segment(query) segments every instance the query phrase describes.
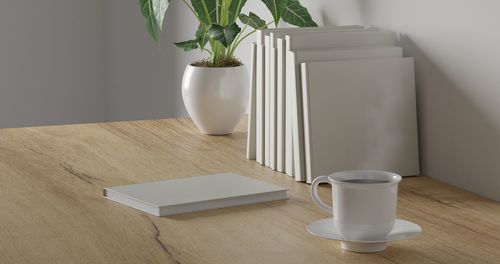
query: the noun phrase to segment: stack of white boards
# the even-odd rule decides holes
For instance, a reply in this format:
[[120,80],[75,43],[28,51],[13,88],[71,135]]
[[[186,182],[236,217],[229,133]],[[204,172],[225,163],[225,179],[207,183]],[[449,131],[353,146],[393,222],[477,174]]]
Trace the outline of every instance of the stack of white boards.
[[111,200],[156,216],[167,216],[179,214],[233,206],[250,204],[287,199],[287,189],[275,185],[239,175],[230,173],[217,174],[176,179],[145,183],[113,187],[104,188],[103,193],[104,197]]
[[360,169],[374,169],[391,171],[406,176],[419,175],[417,120],[413,58],[404,58],[402,48],[397,46],[397,36],[395,32],[353,25],[334,27],[265,29],[257,32],[257,42],[252,44],[251,91],[248,125],[247,158],[293,177],[298,181],[310,183],[315,177],[332,173],[336,171]]

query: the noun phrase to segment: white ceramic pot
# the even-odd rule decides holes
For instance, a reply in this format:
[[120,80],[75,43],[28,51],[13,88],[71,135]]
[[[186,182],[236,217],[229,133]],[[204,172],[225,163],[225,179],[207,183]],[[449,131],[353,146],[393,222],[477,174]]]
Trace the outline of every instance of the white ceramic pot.
[[248,73],[245,66],[216,68],[198,67],[188,65],[185,70],[182,85],[182,93],[185,106],[190,116],[199,129],[205,134],[216,135],[223,135],[232,133],[247,108],[249,92],[249,80]]

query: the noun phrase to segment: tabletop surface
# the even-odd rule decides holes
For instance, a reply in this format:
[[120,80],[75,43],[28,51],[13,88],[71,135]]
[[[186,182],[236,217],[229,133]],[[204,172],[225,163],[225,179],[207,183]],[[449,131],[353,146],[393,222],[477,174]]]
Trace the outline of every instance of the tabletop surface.
[[[423,229],[423,234],[410,240],[390,243],[385,251],[374,254],[361,254],[342,251],[339,242],[314,237],[306,232],[306,224],[329,216],[314,206],[309,194],[309,186],[258,164],[245,158],[246,136],[244,119],[234,134],[227,136],[209,136],[200,134],[189,119],[162,120],[8,129],[0,129],[0,263],[437,263],[500,263],[500,204],[426,177],[405,178],[400,185],[397,217],[418,223]],[[290,200],[213,210],[160,218],[117,204],[102,197],[103,187],[218,173],[233,172],[289,188]],[[327,199],[331,196],[329,186],[321,186],[320,195]]]

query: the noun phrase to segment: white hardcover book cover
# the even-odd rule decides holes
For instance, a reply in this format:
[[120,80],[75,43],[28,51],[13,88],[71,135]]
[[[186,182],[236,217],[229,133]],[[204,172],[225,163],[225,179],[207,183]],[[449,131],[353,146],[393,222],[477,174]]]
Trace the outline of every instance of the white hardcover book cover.
[[[285,82],[285,48],[283,39],[287,33],[293,32],[314,31],[351,30],[364,29],[364,28],[358,25],[348,25],[346,26],[325,27],[305,28],[281,28],[272,30],[269,30],[270,40],[271,60],[271,67],[268,68],[271,81],[271,98],[270,107],[272,112],[271,117],[270,130],[271,128],[271,151],[270,155],[271,159],[271,168],[272,168],[280,172],[285,172],[285,143],[286,139],[285,126],[285,115],[286,111],[285,100],[286,93]],[[288,170],[288,175],[293,176],[293,170]]]
[[[277,153],[272,154],[272,150],[276,148],[277,152],[278,139],[266,138],[275,130],[277,134],[277,126],[276,122],[272,122],[270,115],[267,123],[265,117],[271,112],[271,108],[275,109],[278,99],[270,100],[271,94],[266,97],[266,93],[274,90],[277,83],[276,70],[271,69],[270,65],[271,61],[267,54],[271,54],[274,52],[270,48],[276,48],[276,42],[270,37],[272,33],[279,33],[307,31],[325,31],[343,29],[363,28],[361,26],[355,25],[346,25],[348,26],[324,27],[287,28],[274,28],[258,30],[257,33],[257,53],[262,52],[264,53],[262,60],[260,60],[261,56],[257,54],[257,90],[265,90],[262,94],[257,93],[257,106],[259,106],[259,101],[263,102],[263,107],[262,111],[264,116],[262,127],[263,127],[262,137],[260,137],[259,122],[260,116],[257,112],[257,117],[256,119],[258,132],[257,133],[257,151],[256,160],[261,164],[265,164],[276,170],[277,164]],[[262,158],[259,153],[259,149],[262,144]],[[265,49],[263,51],[259,51],[260,49],[259,44]],[[269,103],[268,107],[266,112],[266,103]],[[277,114],[278,110],[273,110]],[[275,162],[270,161],[274,158]],[[262,83],[263,87],[259,87]],[[270,88],[266,89],[266,85]],[[269,145],[273,143],[273,147]],[[274,80],[271,81],[271,76]],[[276,101],[274,105],[272,103]],[[275,164],[274,166],[269,166]]]
[[[292,103],[292,97],[295,92],[296,91],[291,89],[291,83],[290,85],[291,80],[285,77],[286,89],[285,100],[285,107],[286,111],[285,116],[285,135],[286,133],[285,142],[285,151],[284,155],[285,161],[285,171],[289,176],[295,177],[294,168],[295,170],[294,161],[295,157],[294,156],[293,123],[293,115],[294,111]],[[286,77],[286,69],[293,67],[291,59],[286,57],[285,62],[285,75]]]
[[364,169],[373,169],[390,171],[406,176],[419,174],[418,141],[414,70],[413,58],[393,58],[384,59],[314,62],[301,63],[302,86],[303,88],[305,151],[307,175],[311,180],[320,175],[327,175],[336,171]]
[[251,54],[250,77],[250,87],[249,100],[248,116],[247,137],[247,151],[246,155],[248,160],[256,160],[256,58],[257,54],[256,53],[256,43],[251,43]]
[[[276,144],[276,163],[277,171],[281,172],[285,172],[285,161],[286,127],[285,129],[286,123],[286,98],[286,87],[285,89],[286,78],[285,65],[283,65],[285,62],[285,57],[283,52],[277,52],[276,69],[277,70],[276,77],[277,88],[276,111],[276,137],[277,135]],[[277,41],[277,50],[284,50],[285,46],[284,39],[278,38]]]
[[[347,60],[385,58],[402,58],[402,48],[398,47],[362,47],[360,48],[339,48],[317,49],[307,49],[292,51],[290,51],[290,67],[287,68],[286,78],[289,80],[290,90],[302,92],[300,73],[300,64],[304,62],[324,61]],[[298,157],[294,161],[294,168],[296,179],[304,181],[306,173],[305,166],[304,144],[303,140],[304,138],[302,130],[303,116],[304,111],[295,111],[293,112],[300,116],[294,117],[293,124],[297,124],[297,129],[293,129],[293,144],[298,147],[294,149],[294,157]]]
[[256,107],[255,111],[256,115],[256,161],[260,164],[264,164],[264,149],[265,131],[264,124],[265,120],[264,116],[265,94],[265,75],[264,77],[265,67],[264,61],[265,55],[265,47],[257,42],[256,49],[256,63],[257,61],[256,70],[256,92],[255,90],[256,98]]
[[297,176],[295,172],[295,156],[294,152],[296,149],[294,148],[293,129],[293,114],[293,106],[291,103],[292,93],[287,85],[290,80],[286,76],[286,69],[288,64],[286,50],[286,36],[291,36],[305,34],[326,34],[344,32],[350,32],[354,31],[358,32],[371,31],[378,31],[374,28],[366,28],[359,26],[347,26],[343,27],[320,28],[317,30],[302,31],[298,30],[294,31],[283,31],[274,34],[274,38],[277,38],[277,54],[282,58],[277,64],[278,79],[280,74],[284,74],[285,81],[281,82],[277,87],[278,92],[283,91],[285,99],[284,100],[284,106],[278,106],[278,109],[283,108],[285,113],[281,117],[279,115],[276,119],[283,118],[284,120],[284,132],[283,130],[284,138],[284,144],[282,156],[283,158],[285,173],[292,176],[297,177],[297,180],[302,180],[302,175]]
[[[292,56],[291,51],[299,49],[313,49],[336,48],[348,48],[378,46],[396,46],[397,41],[395,33],[390,31],[383,31],[369,29],[357,31],[353,30],[349,31],[341,31],[323,32],[320,34],[313,32],[305,32],[293,34],[287,34],[286,38],[286,52],[287,68],[294,69],[293,65],[289,62]],[[290,104],[292,122],[293,146],[290,150],[300,156],[293,156],[293,167],[298,163],[303,165],[304,160],[303,143],[302,96],[301,90],[294,89],[287,98]],[[306,176],[302,165],[300,172],[294,171],[296,181],[306,181]],[[294,80],[287,79],[288,83]],[[286,152],[290,151],[286,146]]]
[[277,161],[276,157],[277,147],[277,107],[276,109],[277,101],[277,83],[276,74],[271,74],[276,71],[276,65],[277,55],[276,48],[269,47],[269,56],[270,62],[268,70],[269,74],[269,92],[270,96],[269,105],[269,167],[274,170],[278,169],[277,168]]
[[270,46],[270,40],[269,36],[265,36],[265,73],[264,71],[265,86],[264,99],[265,97],[264,120],[264,135],[265,133],[264,140],[264,165],[270,167],[270,97],[271,93],[270,91],[271,87],[270,76],[270,60],[271,62],[270,54],[271,52],[269,48]]
[[250,204],[287,199],[287,189],[275,185],[239,175],[230,173],[218,174],[152,182],[114,187],[104,188],[103,193],[104,197],[111,200],[156,216],[167,216],[179,214],[233,206]]

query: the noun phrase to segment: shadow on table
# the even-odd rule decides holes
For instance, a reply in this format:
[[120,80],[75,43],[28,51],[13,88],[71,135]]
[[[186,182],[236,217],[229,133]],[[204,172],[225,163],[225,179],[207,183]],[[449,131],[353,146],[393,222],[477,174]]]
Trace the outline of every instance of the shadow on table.
[[242,215],[252,212],[261,210],[262,211],[267,211],[271,210],[276,207],[283,206],[287,204],[287,200],[283,200],[281,201],[276,201],[256,204],[244,205],[223,208],[197,212],[191,213],[182,214],[173,216],[163,217],[161,218],[167,218],[171,220],[178,221],[183,221],[195,219],[200,218],[208,218],[224,216],[235,215],[241,214]]

